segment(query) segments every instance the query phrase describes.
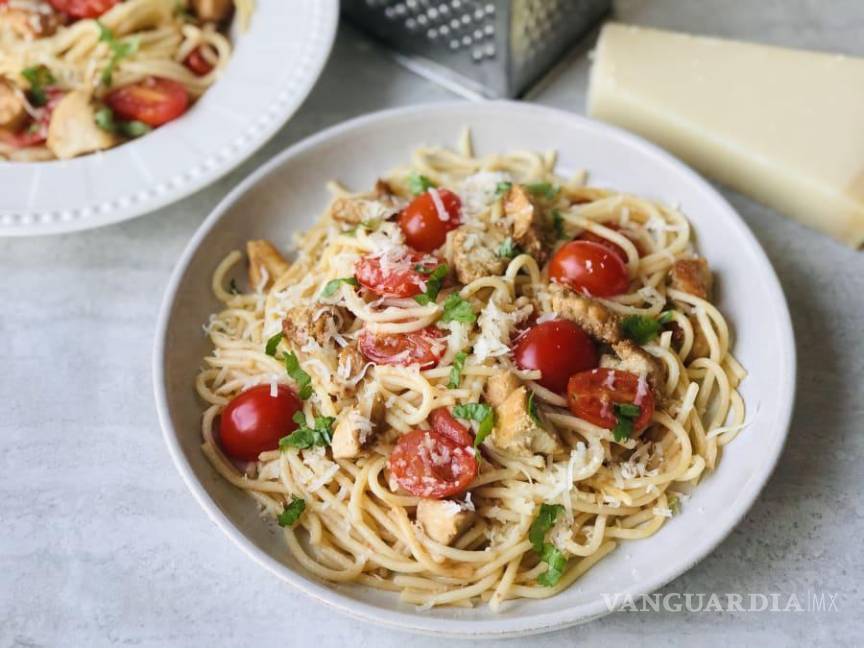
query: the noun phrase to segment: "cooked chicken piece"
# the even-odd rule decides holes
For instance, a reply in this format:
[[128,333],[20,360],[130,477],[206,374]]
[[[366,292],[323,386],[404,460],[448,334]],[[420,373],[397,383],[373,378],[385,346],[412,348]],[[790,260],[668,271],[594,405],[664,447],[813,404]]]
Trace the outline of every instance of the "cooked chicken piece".
[[600,367],[622,370],[645,377],[657,398],[663,397],[663,387],[666,377],[665,365],[648,352],[629,340],[623,340],[611,346],[617,356],[603,355],[600,360]]
[[347,411],[341,414],[334,429],[331,446],[333,458],[353,458],[359,455],[365,445],[383,421],[385,412],[383,396],[374,387],[369,386],[358,395],[356,404]]
[[27,119],[27,112],[21,98],[12,83],[0,76],[0,128],[12,131],[17,131],[23,126]]
[[362,373],[367,361],[357,347],[356,343],[352,343],[347,346],[343,347],[338,356],[337,375],[338,380],[343,383],[348,387],[352,388],[357,382]]
[[670,286],[675,289],[705,299],[709,298],[713,282],[712,277],[707,261],[701,258],[677,260],[671,267],[669,273]]
[[220,22],[228,17],[233,7],[233,0],[191,0],[191,4],[197,16],[203,21]]
[[606,343],[612,344],[621,340],[620,319],[618,315],[605,306],[587,297],[582,296],[559,284],[550,283],[548,289],[551,300],[552,310],[564,318],[572,320],[590,335]]
[[43,3],[40,7],[46,9],[42,11],[31,10],[27,8],[6,6],[5,11],[0,6],[0,32],[8,30],[20,39],[35,39],[53,35],[61,23],[59,15],[53,11],[47,3]]
[[290,269],[290,265],[272,243],[266,240],[249,240],[246,245],[249,262],[248,275],[250,286],[254,289],[260,288],[265,289],[271,285],[286,272]]
[[503,204],[504,215],[509,219],[514,242],[520,247],[522,251],[534,257],[540,265],[544,263],[548,255],[546,244],[542,210],[532,199],[526,190],[521,185],[514,185],[504,197]]
[[77,90],[68,93],[58,102],[52,114],[48,129],[47,146],[58,159],[69,159],[80,155],[110,148],[120,141],[117,136],[97,126],[95,120],[95,112],[89,92]]
[[327,344],[340,330],[346,318],[345,310],[339,307],[328,305],[315,305],[313,306],[297,306],[288,310],[282,324],[283,335],[297,346],[302,347],[311,340],[321,346]]
[[520,382],[516,375],[510,370],[503,369],[490,376],[487,382],[485,390],[485,401],[494,407],[501,405],[510,394],[520,386]]
[[497,420],[491,436],[494,445],[513,454],[526,456],[537,453],[552,454],[562,447],[556,435],[544,429],[530,414],[528,400],[528,392],[526,387],[522,386],[514,390],[496,409]]
[[450,233],[450,246],[453,252],[453,265],[459,281],[464,284],[486,276],[499,276],[503,274],[508,264],[509,259],[499,256],[497,250],[505,237],[501,236],[499,240],[496,236],[462,226],[457,228]]
[[421,499],[417,506],[416,517],[427,536],[440,544],[449,545],[471,525],[475,518],[474,511],[464,509],[456,502],[447,500]]
[[382,180],[378,180],[373,191],[365,194],[353,196],[341,196],[334,199],[331,204],[329,210],[330,217],[336,221],[349,224],[356,225],[366,221],[385,220],[395,214],[399,209],[390,186]]

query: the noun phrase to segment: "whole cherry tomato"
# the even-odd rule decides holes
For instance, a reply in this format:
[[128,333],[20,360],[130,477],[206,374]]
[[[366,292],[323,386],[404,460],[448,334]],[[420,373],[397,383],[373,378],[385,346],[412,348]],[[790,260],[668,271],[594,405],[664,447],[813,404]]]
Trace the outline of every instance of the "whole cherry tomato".
[[618,255],[604,246],[593,242],[577,240],[564,244],[555,254],[549,264],[549,275],[552,280],[566,285],[576,291],[588,296],[609,297],[627,292],[629,284],[627,267]]
[[431,426],[434,431],[447,437],[459,445],[464,446],[472,446],[474,439],[468,429],[457,421],[450,413],[446,407],[439,407],[431,412],[428,419]]
[[136,83],[117,88],[108,94],[105,101],[119,118],[125,120],[137,120],[154,127],[162,125],[182,115],[189,107],[189,96],[184,86],[176,81],[154,77],[150,77]]
[[356,280],[364,287],[381,296],[401,298],[412,297],[424,292],[429,273],[437,267],[438,261],[426,254],[414,251],[406,250],[404,256],[395,260],[387,258],[386,263],[380,256],[372,255],[363,256],[356,264],[355,269]]
[[633,430],[637,433],[644,429],[651,421],[655,406],[653,395],[645,379],[629,372],[605,368],[600,368],[578,373],[570,378],[567,388],[568,404],[574,415],[601,427],[612,429],[618,421],[614,404],[629,404],[638,406],[641,410],[633,422]]
[[437,365],[446,349],[446,345],[441,331],[435,327],[431,326],[415,332],[377,335],[365,330],[360,334],[358,342],[360,350],[367,359],[377,364],[406,366],[418,363],[423,368],[429,368]]
[[[398,221],[408,245],[415,249],[425,252],[431,252],[442,246],[449,231],[459,226],[460,218],[461,200],[457,195],[446,189],[438,189],[432,188],[413,199],[411,203],[400,213]],[[436,195],[440,204],[436,205]]]
[[277,385],[276,396],[271,396],[271,385],[260,385],[251,388],[234,397],[222,411],[219,430],[221,446],[228,455],[234,458],[253,461],[263,452],[277,449],[280,439],[294,431],[299,426],[293,419],[295,413],[302,410],[302,403],[293,390],[283,385]]
[[444,435],[434,431],[415,430],[401,436],[389,457],[388,466],[397,483],[408,492],[420,497],[439,499],[464,492],[478,473],[478,464],[472,448],[464,447]]
[[536,324],[518,337],[513,351],[516,364],[523,369],[539,370],[543,376],[537,382],[551,391],[562,394],[566,391],[568,379],[575,373],[598,366],[598,355],[595,345],[587,334],[574,323],[568,320],[558,319]]

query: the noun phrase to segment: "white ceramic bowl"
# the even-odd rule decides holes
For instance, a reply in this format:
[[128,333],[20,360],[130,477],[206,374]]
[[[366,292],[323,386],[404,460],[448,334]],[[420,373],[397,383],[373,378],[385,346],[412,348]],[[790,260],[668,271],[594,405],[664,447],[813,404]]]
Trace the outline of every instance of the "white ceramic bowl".
[[[796,366],[791,323],[781,287],[763,251],[738,215],[712,187],[683,164],[656,147],[626,132],[568,113],[524,104],[499,102],[432,105],[382,112],[350,121],[303,141],[262,167],[235,189],[202,224],[179,262],[167,290],[156,335],[154,378],[157,407],[170,453],[190,489],[213,520],[249,557],[316,599],[354,616],[412,631],[463,636],[504,636],[552,630],[607,614],[603,593],[641,594],[655,590],[684,572],[716,547],[748,510],[769,476],[782,449],[792,409]],[[242,248],[246,239],[263,238],[286,244],[292,231],[312,225],[326,204],[325,182],[335,177],[354,188],[370,187],[379,173],[405,161],[413,148],[422,143],[451,144],[464,126],[471,126],[478,152],[558,149],[562,170],[589,169],[593,182],[680,205],[694,224],[701,250],[717,275],[719,306],[735,331],[734,353],[750,373],[742,387],[750,424],[724,452],[716,473],[708,475],[679,514],[650,539],[627,542],[561,595],[545,600],[513,602],[496,616],[485,607],[469,610],[437,609],[422,612],[399,602],[396,596],[359,587],[334,586],[315,580],[292,560],[279,534],[259,516],[252,499],[219,478],[200,451],[200,405],[192,385],[209,344],[200,327],[219,305],[209,291],[211,272],[228,251]]]
[[65,161],[30,163],[0,161],[0,235],[38,235],[81,230],[129,219],[177,200],[209,184],[237,166],[265,142],[294,114],[317,80],[332,47],[338,20],[338,0],[258,0],[248,31],[234,30],[234,53],[224,74],[183,117],[141,138],[110,150]]

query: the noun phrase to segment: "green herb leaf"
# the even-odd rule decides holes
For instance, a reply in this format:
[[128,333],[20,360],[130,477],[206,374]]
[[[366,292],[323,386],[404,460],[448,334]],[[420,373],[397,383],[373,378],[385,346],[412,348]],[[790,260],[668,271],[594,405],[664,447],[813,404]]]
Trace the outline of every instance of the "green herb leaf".
[[312,393],[311,376],[301,368],[296,355],[292,352],[285,355],[284,360],[287,374],[295,381],[299,389],[299,397],[303,400],[308,399]]
[[301,498],[293,497],[291,502],[283,507],[283,511],[277,516],[277,522],[282,527],[290,527],[295,524],[305,509],[305,500]]
[[495,193],[496,196],[499,196],[509,191],[512,187],[512,182],[507,181],[503,181],[496,184]]
[[353,277],[344,277],[331,280],[325,286],[321,294],[324,297],[331,297],[336,293],[341,284],[347,284],[355,287],[359,285],[357,279]]
[[557,239],[562,239],[567,238],[565,230],[565,224],[564,219],[559,210],[555,209],[551,213],[552,222],[555,233]]
[[638,315],[629,315],[622,320],[621,325],[621,329],[624,336],[641,345],[645,344],[651,341],[659,334],[661,327],[659,320],[650,317]]
[[674,311],[663,311],[657,319],[658,322],[662,325],[668,324],[674,320]]
[[412,173],[408,178],[408,188],[414,196],[419,195],[436,186],[430,179],[423,175]]
[[455,354],[449,378],[448,387],[450,389],[455,389],[459,387],[461,380],[461,374],[467,354],[466,352],[462,351]]
[[95,122],[98,127],[106,131],[113,133],[117,131],[117,124],[115,123],[113,111],[106,106],[102,106],[95,112],[94,119]]
[[144,135],[152,131],[154,129],[143,122],[136,120],[131,120],[129,121],[119,121],[117,125],[120,133],[131,138],[136,138]]
[[449,272],[449,267],[445,264],[440,264],[429,274],[426,283],[426,292],[413,298],[421,305],[425,305],[435,301],[441,288],[444,279]]
[[507,237],[499,246],[497,250],[497,256],[504,258],[511,259],[520,254],[521,250],[511,237]]
[[667,500],[668,506],[673,515],[677,515],[680,511],[680,500],[677,496],[673,494],[668,494]]
[[525,185],[525,189],[534,195],[538,195],[550,200],[554,199],[559,192],[560,188],[548,182],[538,182],[536,183],[532,183]]
[[100,34],[99,41],[107,43],[111,53],[111,57],[101,74],[101,80],[102,84],[107,86],[111,84],[114,70],[119,62],[123,59],[137,52],[140,44],[140,39],[136,37],[125,40],[118,40],[110,29],[105,26],[98,20],[95,20]]
[[305,449],[317,446],[329,446],[332,441],[332,426],[335,421],[334,417],[314,417],[314,427],[307,427],[304,413],[297,411],[292,419],[298,424],[298,428],[289,435],[280,439],[279,444],[280,450],[285,450],[289,448]]
[[535,394],[533,391],[529,391],[527,401],[527,405],[529,414],[533,421],[539,425],[543,425],[542,424],[535,399]]
[[474,447],[479,447],[492,431],[495,423],[495,414],[493,408],[489,405],[478,403],[469,403],[455,406],[453,411],[455,416],[463,419],[476,421],[479,423],[477,432],[475,436]]
[[634,430],[634,421],[641,415],[641,407],[631,403],[615,403],[613,407],[617,418],[616,423],[612,430],[614,440],[619,442],[630,438]]
[[274,335],[267,340],[265,348],[265,352],[268,356],[275,357],[277,349],[279,344],[283,338],[283,333],[279,332]]
[[444,302],[443,307],[443,313],[441,317],[442,322],[456,321],[466,323],[473,323],[477,318],[470,303],[459,295],[458,291],[450,294]]
[[542,560],[547,563],[547,570],[537,576],[537,583],[545,587],[553,587],[558,583],[567,565],[567,557],[551,543],[545,543]]
[[30,86],[28,93],[29,99],[32,104],[37,107],[44,106],[47,102],[47,97],[44,87],[56,83],[56,79],[48,68],[43,65],[35,65],[26,68],[21,71],[21,75],[29,82]]
[[537,516],[531,525],[528,536],[534,550],[540,557],[542,561],[548,563],[547,571],[538,576],[538,584],[549,587],[554,586],[559,581],[567,562],[566,556],[552,544],[545,542],[545,536],[554,525],[559,514],[563,513],[564,507],[559,504],[548,504],[542,503]]

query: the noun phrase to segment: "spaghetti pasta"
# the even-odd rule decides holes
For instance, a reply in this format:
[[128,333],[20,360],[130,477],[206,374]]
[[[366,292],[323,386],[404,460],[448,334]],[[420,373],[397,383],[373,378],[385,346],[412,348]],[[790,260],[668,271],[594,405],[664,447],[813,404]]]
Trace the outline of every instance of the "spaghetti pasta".
[[[555,154],[516,153],[476,156],[466,135],[459,150],[420,148],[406,167],[394,170],[369,193],[338,192],[323,219],[296,239],[297,257],[282,275],[267,275],[245,293],[225,288],[244,255],[234,251],[216,266],[212,291],[225,306],[204,327],[214,346],[195,385],[207,407],[202,418],[203,452],[223,477],[253,495],[267,514],[279,517],[290,553],[310,573],[329,582],[354,582],[399,593],[403,601],[420,606],[472,606],[485,601],[496,611],[510,599],[551,597],[568,587],[623,541],[649,537],[680,509],[684,494],[716,467],[722,448],[744,427],[744,402],[736,389],[746,373],[731,355],[730,329],[702,285],[688,285],[684,271],[698,266],[687,218],[671,207],[555,175]],[[282,369],[289,354],[307,376],[312,395],[298,404],[302,425],[337,426],[320,444],[281,444],[244,463],[227,455],[218,433],[236,396],[260,385],[273,396],[279,388],[300,389],[297,369]],[[525,366],[514,349],[531,329],[567,319],[590,333],[602,366],[576,375],[605,376],[595,397],[606,404],[599,415],[577,415],[571,376],[567,394],[550,386],[548,370]],[[586,241],[620,257],[628,285],[620,294],[590,297],[550,280],[550,268],[571,239]],[[425,255],[407,249],[404,215],[432,191],[430,213],[446,222],[448,193],[459,196],[460,211],[442,246]],[[512,204],[527,188],[550,249],[486,256],[492,232],[514,234]],[[525,389],[523,437],[508,436],[520,418],[501,398],[502,376],[508,385],[504,401]],[[381,288],[396,274],[404,279],[413,271],[421,277],[411,296]],[[407,476],[430,439],[436,443],[420,481]],[[605,314],[608,333],[578,316],[574,303]],[[381,340],[415,340],[417,347],[389,347],[390,357],[378,358]],[[634,376],[635,395],[618,403],[624,374]],[[370,395],[385,406],[378,420],[361,406]],[[440,440],[469,432],[477,450]],[[377,260],[377,284],[370,286],[362,264]],[[406,465],[399,462],[418,433],[418,449]],[[348,430],[356,444],[347,453],[337,435]],[[299,517],[281,517],[300,499],[305,507]],[[437,284],[432,268],[447,265],[447,277]],[[650,328],[642,340],[630,330],[637,323]],[[253,257],[249,263],[266,272],[269,260]],[[465,482],[459,468],[477,463]],[[441,462],[434,457],[446,449],[453,451]],[[641,427],[637,418],[650,412],[650,419]]]

